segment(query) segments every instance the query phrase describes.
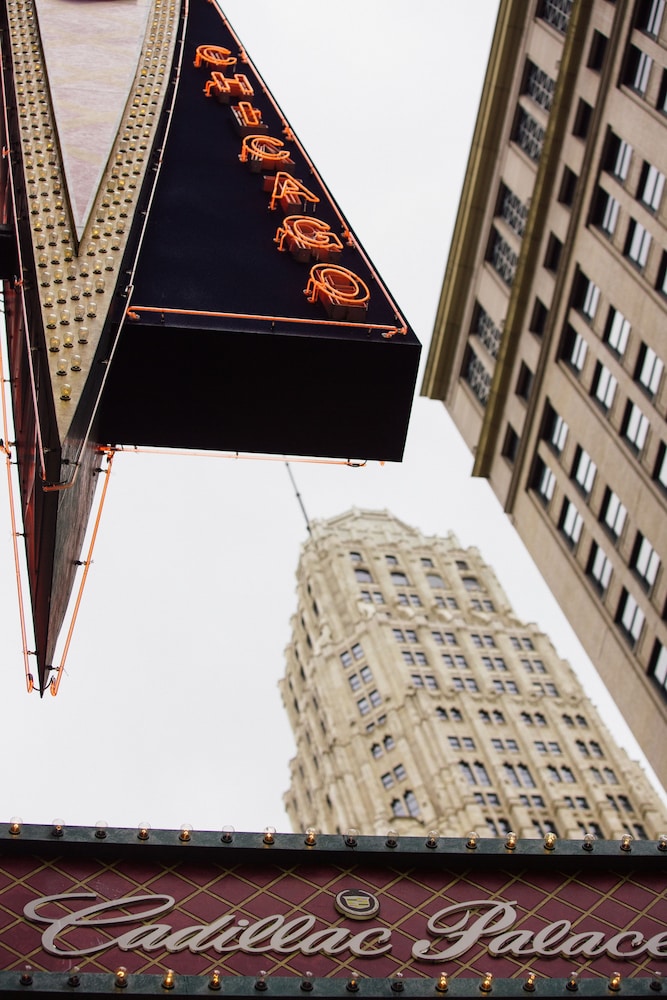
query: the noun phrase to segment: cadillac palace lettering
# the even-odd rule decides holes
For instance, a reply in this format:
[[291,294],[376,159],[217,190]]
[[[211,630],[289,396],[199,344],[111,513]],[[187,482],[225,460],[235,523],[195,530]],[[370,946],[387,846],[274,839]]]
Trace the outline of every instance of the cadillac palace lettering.
[[[316,918],[308,914],[288,918],[278,913],[253,921],[228,913],[207,924],[198,924],[176,929],[166,923],[146,923],[115,936],[110,929],[159,917],[173,910],[175,898],[165,894],[128,896],[85,906],[62,917],[45,916],[49,904],[61,903],[69,906],[79,900],[96,900],[96,893],[68,893],[41,897],[23,907],[27,919],[48,925],[42,935],[42,946],[48,953],[61,957],[76,957],[94,954],[114,946],[126,951],[137,949],[147,952],[159,950],[200,952],[260,954],[265,952],[338,955],[347,952],[356,957],[374,958],[392,950],[391,930],[375,925],[356,932],[341,926],[314,930]],[[441,962],[457,958],[487,938],[490,955],[590,958],[605,955],[618,959],[634,959],[644,956],[667,959],[667,929],[647,938],[637,929],[608,934],[598,930],[573,930],[571,920],[559,919],[535,931],[523,928],[513,929],[517,919],[516,901],[476,899],[444,907],[427,919],[426,930],[431,937],[414,942],[411,957],[427,962]],[[77,929],[107,928],[105,940],[79,949],[71,942]]]

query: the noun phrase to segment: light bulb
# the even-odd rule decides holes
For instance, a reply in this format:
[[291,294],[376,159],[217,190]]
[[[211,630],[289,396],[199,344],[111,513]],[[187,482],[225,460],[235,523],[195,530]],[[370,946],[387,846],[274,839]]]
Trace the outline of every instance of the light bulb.
[[231,825],[226,825],[222,827],[221,836],[221,841],[224,843],[232,843],[234,838],[235,828]]
[[662,833],[659,837],[657,846],[659,851],[667,851],[667,834]]
[[490,992],[492,988],[493,976],[492,972],[488,972],[484,974],[484,975],[480,984],[480,990],[484,992]]
[[479,839],[479,834],[475,831],[471,831],[468,835],[466,845],[467,848],[472,850],[477,848],[477,843]]
[[387,831],[387,835],[385,843],[385,846],[389,848],[395,848],[398,843],[399,834],[396,830],[392,828]]
[[81,356],[78,354],[73,354],[71,358],[70,369],[71,371],[76,372],[81,371]]
[[64,827],[65,823],[63,819],[59,818],[54,818],[52,825],[52,836],[57,837],[62,837],[64,832]]
[[151,827],[151,824],[147,822],[140,822],[138,826],[138,831],[137,836],[139,840],[145,841],[149,839]]
[[306,971],[303,979],[300,985],[300,989],[305,992],[310,992],[313,988],[312,979],[312,975],[313,975],[311,971]]
[[557,839],[556,834],[552,832],[548,832],[544,838],[544,848],[549,851],[554,850],[556,843]]
[[276,830],[275,831],[275,827],[269,825],[264,828],[263,842],[268,845],[272,845],[274,843]]
[[578,990],[578,975],[576,971],[572,971],[566,983],[566,987],[568,990],[573,992]]
[[507,835],[505,843],[505,847],[509,850],[515,850],[517,845],[517,835],[514,831],[510,831]]
[[10,819],[9,826],[9,833],[14,836],[20,835],[21,833],[23,821],[20,816],[14,816]]
[[438,992],[442,993],[447,992],[448,988],[448,982],[447,973],[441,972],[439,976],[435,987]]
[[219,969],[214,969],[209,979],[208,986],[209,990],[216,990],[216,991],[221,989],[221,973]]
[[620,849],[626,852],[631,852],[632,848],[633,837],[629,834],[624,834],[621,839],[620,845]]
[[107,835],[108,823],[104,820],[98,820],[95,824],[95,837],[98,839],[105,839]]
[[315,828],[310,827],[306,830],[306,834],[304,843],[308,846],[312,846],[316,844],[316,836],[317,832]]
[[166,972],[161,984],[164,989],[170,990],[174,988],[174,984],[175,978],[173,970],[169,969]]
[[[87,326],[82,326],[79,331],[78,343],[83,345],[88,343],[88,334],[89,332]],[[76,313],[75,314],[75,318],[77,318]]]
[[427,836],[426,842],[426,847],[431,848],[436,848],[438,843],[439,835],[439,830],[430,830]]
[[596,838],[594,834],[588,833],[583,837],[582,849],[588,852],[594,851],[594,842]]
[[618,972],[613,972],[609,979],[608,985],[609,989],[616,992],[620,990],[621,986],[621,974]]
[[396,972],[392,978],[391,984],[391,988],[392,992],[403,992],[404,988],[403,977],[403,972]]
[[523,987],[524,991],[531,992],[535,991],[536,973],[530,972],[527,977]]
[[193,829],[193,827],[191,824],[183,823],[180,828],[179,840],[183,842],[190,842]]
[[349,828],[345,835],[345,842],[346,846],[351,847],[356,847],[358,842],[358,838],[359,834],[357,828]]
[[71,400],[72,389],[70,384],[66,383],[61,385],[60,394],[60,400],[67,401]]

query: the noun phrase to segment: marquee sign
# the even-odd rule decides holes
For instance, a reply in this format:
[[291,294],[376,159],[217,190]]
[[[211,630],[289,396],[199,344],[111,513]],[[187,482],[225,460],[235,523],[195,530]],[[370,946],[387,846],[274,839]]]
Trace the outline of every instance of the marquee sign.
[[[16,450],[35,638],[36,678],[24,653],[27,686],[56,692],[61,670],[52,662],[74,584],[101,467],[100,453],[121,445],[325,458],[355,463],[402,460],[420,353],[418,341],[303,146],[217,4],[206,0],[151,0],[143,45],[108,57],[124,59],[136,49],[137,63],[128,71],[129,89],[117,108],[98,108],[115,125],[99,165],[102,181],[81,194],[82,175],[96,177],[97,130],[72,157],[66,121],[70,90],[55,104],[61,76],[49,80],[48,67],[69,65],[64,85],[88,91],[89,37],[104,37],[104,4],[80,5],[76,15],[88,20],[69,34],[70,51],[47,52],[55,37],[64,46],[63,32],[41,32],[50,17],[68,17],[65,0],[1,0],[2,58],[0,81],[0,128],[4,122],[0,190],[11,224],[0,233],[0,276],[5,282],[9,368],[16,432]],[[102,105],[113,100],[116,87],[90,98]],[[353,155],[340,135],[341,156]]]
[[634,859],[608,849],[604,857],[589,857],[578,844],[566,845],[564,856],[541,850],[539,842],[520,842],[510,855],[497,840],[476,856],[456,842],[444,842],[439,858],[416,838],[405,838],[397,850],[387,849],[381,838],[365,838],[359,854],[346,849],[341,838],[320,838],[314,851],[305,847],[303,837],[284,835],[269,849],[254,835],[239,835],[225,846],[215,834],[201,834],[184,847],[176,835],[158,835],[160,843],[140,842],[132,831],[121,831],[123,844],[99,843],[92,832],[77,830],[71,843],[44,839],[41,851],[35,838],[26,844],[4,838],[0,855],[0,966],[6,971],[25,967],[56,972],[78,967],[82,972],[127,970],[127,974],[201,976],[216,968],[222,977],[273,976],[355,977],[478,977],[509,979],[533,974],[538,980],[570,977],[573,970],[585,977],[656,976],[667,960],[667,875],[664,856],[653,843]]

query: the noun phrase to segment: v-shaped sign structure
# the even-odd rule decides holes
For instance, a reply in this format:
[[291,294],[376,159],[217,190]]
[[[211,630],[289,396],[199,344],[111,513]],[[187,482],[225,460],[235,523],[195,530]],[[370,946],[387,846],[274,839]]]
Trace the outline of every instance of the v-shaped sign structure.
[[55,646],[64,619],[91,510],[102,449],[123,445],[395,461],[402,458],[420,351],[416,339],[220,9],[208,0],[164,0],[73,4],[67,0],[4,0],[2,11],[4,146],[0,177],[5,209],[0,244],[16,442],[40,691],[49,686]]

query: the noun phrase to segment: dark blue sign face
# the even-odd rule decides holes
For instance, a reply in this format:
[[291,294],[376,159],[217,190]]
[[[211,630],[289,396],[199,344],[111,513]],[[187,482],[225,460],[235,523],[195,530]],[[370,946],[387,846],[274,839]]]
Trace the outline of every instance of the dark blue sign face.
[[140,241],[135,221],[136,262],[126,321],[111,368],[102,407],[100,434],[105,441],[340,458],[401,460],[421,348],[288,123],[217,7],[206,0],[194,0],[187,13],[172,110],[164,113],[165,138],[153,159],[157,178]]

